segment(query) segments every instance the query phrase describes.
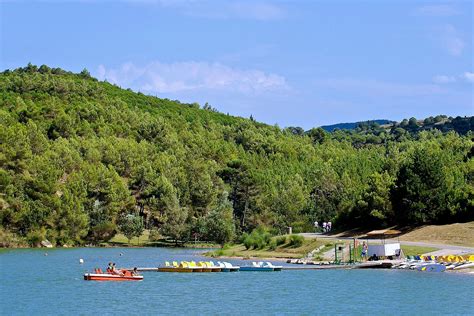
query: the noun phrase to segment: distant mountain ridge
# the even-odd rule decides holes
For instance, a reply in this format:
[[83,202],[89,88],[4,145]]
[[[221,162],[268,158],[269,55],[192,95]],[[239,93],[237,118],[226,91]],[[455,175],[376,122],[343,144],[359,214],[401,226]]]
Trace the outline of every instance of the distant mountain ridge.
[[407,132],[411,134],[416,134],[422,131],[438,130],[444,133],[454,131],[462,135],[466,135],[470,131],[474,131],[474,116],[465,116],[449,117],[445,115],[438,115],[434,117],[431,116],[421,120],[415,118],[405,119],[399,122],[382,119],[376,120],[372,120],[350,123],[344,123],[322,126],[320,127],[327,132],[332,133],[339,131],[347,133],[353,133],[361,135],[367,135],[369,134],[378,135],[386,132],[398,134]]
[[357,122],[341,123],[321,126],[321,128],[325,130],[326,131],[331,132],[337,129],[351,130],[356,128],[359,125],[364,123],[367,124],[371,124],[376,123],[380,125],[391,124],[396,123],[396,121],[393,121],[385,119],[377,119],[375,120],[361,121]]

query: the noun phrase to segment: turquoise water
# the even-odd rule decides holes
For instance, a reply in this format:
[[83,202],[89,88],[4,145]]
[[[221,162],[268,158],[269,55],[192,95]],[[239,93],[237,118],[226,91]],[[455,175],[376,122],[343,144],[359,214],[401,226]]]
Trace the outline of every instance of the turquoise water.
[[[182,315],[231,315],[252,313],[257,314],[291,315],[337,314],[350,315],[439,314],[474,314],[474,276],[448,273],[424,273],[412,271],[386,270],[321,270],[268,272],[206,273],[189,274],[148,272],[143,274],[145,278],[143,282],[101,282],[83,281],[83,273],[101,265],[103,269],[109,261],[116,262],[119,267],[156,266],[165,260],[200,260],[199,253],[204,250],[149,248],[84,248],[47,250],[48,256],[44,256],[45,250],[12,250],[0,253],[0,266],[2,273],[0,284],[0,315],[121,315],[130,314],[159,315],[167,314]],[[80,257],[86,262],[79,265]]]

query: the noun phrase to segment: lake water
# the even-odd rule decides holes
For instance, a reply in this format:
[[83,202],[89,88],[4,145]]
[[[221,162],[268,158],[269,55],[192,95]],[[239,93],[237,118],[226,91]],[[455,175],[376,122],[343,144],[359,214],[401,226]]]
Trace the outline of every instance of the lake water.
[[[150,248],[80,248],[76,249],[32,250],[12,250],[0,252],[0,266],[2,273],[0,284],[0,315],[119,315],[134,314],[157,315],[169,314],[204,315],[268,314],[281,315],[347,314],[354,315],[435,314],[474,315],[474,276],[449,273],[425,273],[413,271],[385,270],[320,270],[267,272],[199,273],[190,274],[145,272],[143,282],[96,282],[83,280],[83,273],[97,267],[105,268],[109,261],[116,262],[118,267],[154,267],[166,260],[199,260],[202,250]],[[84,264],[79,264],[80,257],[84,259]]]

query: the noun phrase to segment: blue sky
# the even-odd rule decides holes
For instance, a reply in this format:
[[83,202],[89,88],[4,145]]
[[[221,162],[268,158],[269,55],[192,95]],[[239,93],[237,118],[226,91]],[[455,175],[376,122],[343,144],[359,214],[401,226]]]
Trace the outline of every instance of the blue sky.
[[282,126],[301,126],[305,128],[327,124],[381,118],[398,120],[414,116],[420,118],[439,114],[456,115],[474,115],[473,19],[474,1],[258,1],[126,0],[118,1],[84,0],[1,1],[0,69],[15,68],[29,63],[44,64],[77,72],[86,67],[95,77],[148,94],[189,102],[209,103],[222,112],[247,117],[252,114],[257,120]]

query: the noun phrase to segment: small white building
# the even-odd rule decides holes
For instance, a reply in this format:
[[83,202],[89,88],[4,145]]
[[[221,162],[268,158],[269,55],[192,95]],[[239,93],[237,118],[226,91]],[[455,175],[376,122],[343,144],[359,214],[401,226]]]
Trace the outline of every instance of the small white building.
[[386,237],[390,238],[401,234],[399,230],[386,229],[384,230],[377,230],[367,233],[367,237],[380,237],[382,244],[376,244],[368,245],[368,251],[367,256],[370,257],[374,255],[378,257],[387,257],[391,256],[393,257],[402,255],[401,247],[400,242],[386,242]]
[[379,257],[398,256],[400,253],[400,243],[385,243],[387,244],[375,245],[369,245],[368,248],[368,255],[369,257],[374,255],[374,254]]

